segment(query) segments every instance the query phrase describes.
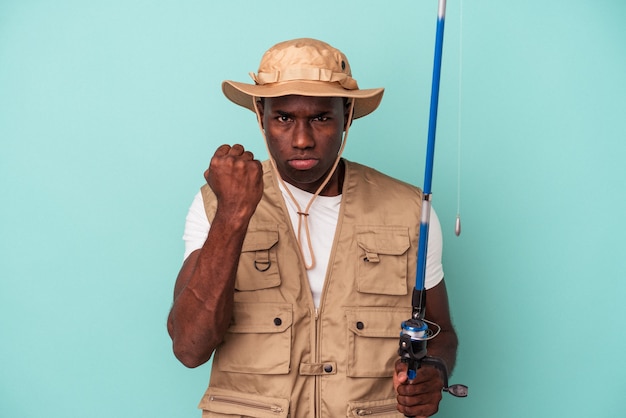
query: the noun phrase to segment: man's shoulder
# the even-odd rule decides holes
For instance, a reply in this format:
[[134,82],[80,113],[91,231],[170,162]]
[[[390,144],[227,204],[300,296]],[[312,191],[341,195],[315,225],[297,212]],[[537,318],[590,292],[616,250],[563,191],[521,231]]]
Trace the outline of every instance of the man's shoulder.
[[375,186],[383,191],[392,186],[395,190],[402,189],[409,193],[414,193],[421,194],[420,188],[416,186],[386,174],[372,167],[363,164],[350,161],[344,159],[348,172],[356,179],[364,180],[366,184],[377,185]]

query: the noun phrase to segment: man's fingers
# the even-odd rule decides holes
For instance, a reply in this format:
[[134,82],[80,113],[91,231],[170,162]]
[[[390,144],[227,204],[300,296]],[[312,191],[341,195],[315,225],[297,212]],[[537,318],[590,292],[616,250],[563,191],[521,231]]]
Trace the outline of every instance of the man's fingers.
[[217,148],[215,152],[215,156],[223,156],[228,154],[231,149],[231,146],[227,144],[223,144]]
[[229,156],[234,157],[242,157],[244,160],[249,161],[254,160],[254,156],[252,152],[246,151],[244,147],[240,144],[235,144],[231,146],[227,144],[224,144],[217,148],[215,155],[217,157],[225,157]]
[[231,155],[236,156],[242,155],[244,152],[244,148],[242,145],[238,144],[234,144],[230,149],[228,153]]

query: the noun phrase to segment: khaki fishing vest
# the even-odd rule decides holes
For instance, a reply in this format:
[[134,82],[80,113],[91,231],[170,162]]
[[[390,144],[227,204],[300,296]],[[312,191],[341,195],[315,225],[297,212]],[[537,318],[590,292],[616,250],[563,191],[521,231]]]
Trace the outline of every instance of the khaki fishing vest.
[[[367,416],[378,417],[399,417],[392,378],[398,348],[401,322],[411,317],[411,295],[415,280],[417,248],[420,218],[421,192],[416,188],[361,165],[344,160],[346,167],[338,222],[319,308],[315,308],[304,265],[284,201],[269,163],[264,161],[264,194],[251,221],[244,241],[236,278],[233,317],[223,342],[214,353],[210,384],[199,405],[204,417],[227,417],[326,418]],[[213,220],[217,204],[214,194],[206,185],[202,190],[208,219]]]

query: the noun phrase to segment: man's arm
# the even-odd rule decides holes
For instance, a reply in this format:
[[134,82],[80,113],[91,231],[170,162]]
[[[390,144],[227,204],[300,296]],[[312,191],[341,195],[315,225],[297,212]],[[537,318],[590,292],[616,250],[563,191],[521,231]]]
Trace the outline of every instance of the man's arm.
[[233,146],[223,145],[217,150],[205,175],[207,182],[215,194],[218,202],[216,213],[206,240],[202,248],[191,253],[185,261],[177,277],[174,292],[174,302],[168,318],[168,331],[173,342],[173,351],[177,358],[188,367],[196,367],[208,361],[217,345],[221,342],[230,322],[232,314],[235,278],[241,250],[249,222],[261,198],[263,190],[262,171],[261,164],[240,145]]
[[[426,365],[418,369],[417,377],[411,382],[407,381],[407,364],[397,360],[394,375],[394,386],[398,395],[398,410],[408,416],[426,417],[435,414],[438,410],[438,406],[442,396],[442,390],[444,383],[440,371],[434,367]],[[427,343],[428,356],[441,358],[447,366],[449,375],[451,374],[455,363],[458,340],[450,317],[447,292],[443,279],[438,285],[426,291],[426,319],[435,323],[441,327],[441,333]]]
[[456,361],[456,356],[458,344],[458,340],[457,335],[454,329],[450,315],[447,290],[444,279],[438,285],[426,291],[426,319],[435,323],[441,327],[441,332],[433,339],[429,341],[427,347],[429,356],[438,357],[444,361],[448,369],[448,373],[452,374]]

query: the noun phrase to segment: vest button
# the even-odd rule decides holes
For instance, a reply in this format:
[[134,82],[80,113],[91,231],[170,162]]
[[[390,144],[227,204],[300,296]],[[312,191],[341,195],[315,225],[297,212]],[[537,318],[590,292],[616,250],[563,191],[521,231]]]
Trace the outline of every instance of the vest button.
[[330,373],[334,370],[333,369],[332,365],[328,364],[327,364],[325,365],[324,366],[324,372],[329,373]]
[[278,318],[273,319],[275,320],[273,321],[276,326],[280,326],[282,324],[282,320],[281,319],[277,317]]
[[356,324],[356,328],[360,330],[361,330],[365,327],[364,326],[363,322],[359,321]]

